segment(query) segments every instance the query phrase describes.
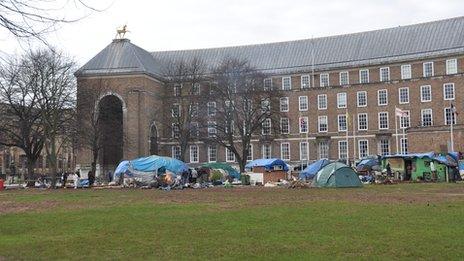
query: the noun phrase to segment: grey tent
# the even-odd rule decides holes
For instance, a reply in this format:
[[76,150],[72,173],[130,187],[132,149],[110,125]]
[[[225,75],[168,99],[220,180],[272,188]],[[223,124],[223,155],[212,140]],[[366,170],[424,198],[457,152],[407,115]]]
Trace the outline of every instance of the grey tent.
[[327,165],[319,171],[314,179],[313,184],[317,187],[361,187],[362,183],[353,169],[342,163],[338,162],[334,162]]

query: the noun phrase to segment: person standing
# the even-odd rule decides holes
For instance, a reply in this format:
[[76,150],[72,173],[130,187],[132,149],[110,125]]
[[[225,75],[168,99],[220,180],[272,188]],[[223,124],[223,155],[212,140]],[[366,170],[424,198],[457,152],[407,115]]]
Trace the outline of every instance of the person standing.
[[92,187],[94,183],[95,179],[95,175],[94,175],[93,171],[89,171],[88,174],[89,187]]
[[80,181],[80,170],[77,170],[74,174],[73,179],[74,177],[74,189],[77,189]]
[[62,175],[61,180],[62,178],[62,188],[66,188],[66,184],[68,176],[68,173],[67,172],[63,172]]
[[109,171],[107,175],[108,177],[107,176],[108,180],[109,183],[112,182],[113,176],[111,171]]

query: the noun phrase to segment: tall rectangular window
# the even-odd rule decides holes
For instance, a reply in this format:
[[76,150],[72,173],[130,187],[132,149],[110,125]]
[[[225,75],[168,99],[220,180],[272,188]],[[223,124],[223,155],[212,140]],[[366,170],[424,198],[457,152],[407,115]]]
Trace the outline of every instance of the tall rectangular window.
[[409,103],[409,88],[407,87],[402,87],[404,88],[399,88],[399,104],[405,104]]
[[456,74],[457,72],[457,59],[450,59],[446,60],[446,74],[448,75],[452,74]]
[[180,146],[173,146],[171,147],[171,151],[172,155],[171,153],[172,158],[174,158],[180,160],[181,150]]
[[289,77],[282,77],[282,90],[291,90],[291,77],[287,76]]
[[192,94],[195,95],[200,95],[200,90],[201,86],[200,83],[194,83],[192,89]]
[[266,118],[262,123],[262,135],[270,135],[271,133],[271,120],[270,118]]
[[247,161],[252,161],[253,159],[253,144],[249,144],[248,146],[248,150]]
[[329,78],[329,74],[327,73],[322,73],[324,74],[320,74],[320,87],[328,87],[330,84]]
[[231,150],[227,148],[226,149],[226,162],[235,162],[236,160],[235,155],[232,150]]
[[181,84],[174,84],[173,91],[174,96],[179,97],[177,96],[181,96],[181,92],[182,86]]
[[327,116],[319,116],[318,119],[318,128],[319,132],[327,132],[328,130],[328,121]]
[[272,84],[273,86],[272,78],[265,78],[264,81],[263,86],[264,84],[264,90],[272,90]]
[[273,156],[271,156],[272,152],[271,149],[271,145],[269,144],[263,144],[262,147],[262,157],[265,159],[269,159]]
[[309,106],[308,105],[308,96],[299,96],[299,111],[307,111]]
[[425,62],[427,63],[423,63],[423,77],[430,77],[434,76],[434,67],[433,62]]
[[287,161],[291,160],[290,159],[290,143],[286,142],[282,143],[281,144],[281,159]]
[[388,112],[379,112],[378,117],[379,128],[380,130],[384,130],[389,128],[389,121]]
[[216,102],[212,101],[214,102],[208,102],[207,105],[207,112],[208,116],[215,116],[216,114]]
[[411,65],[409,64],[405,65],[402,65],[401,68],[401,79],[405,80],[407,79],[411,79],[412,77],[411,69]]
[[362,139],[358,141],[358,146],[359,158],[361,159],[366,157],[369,156],[369,151],[368,140],[367,140]]
[[179,117],[181,113],[180,105],[178,104],[173,104],[172,107],[171,112],[171,116],[174,118]]
[[404,116],[401,116],[400,119],[400,127],[401,129],[405,128],[409,128],[410,126],[410,111],[402,111],[404,112]]
[[329,145],[328,141],[320,141],[318,144],[318,159],[328,159],[329,157]]
[[443,90],[444,100],[454,100],[455,98],[455,92],[454,83],[447,83],[443,85]]
[[450,125],[452,121],[454,125],[455,123],[456,125],[456,117],[455,113],[452,108],[449,107],[444,109],[445,123],[445,125]]
[[383,156],[391,154],[390,153],[390,143],[389,139],[381,139],[379,142],[379,154]]
[[340,86],[349,85],[349,73],[348,71],[344,71],[339,73],[339,77],[340,85],[342,85]]
[[175,123],[172,123],[172,138],[179,138],[180,131],[179,124]]
[[325,94],[322,94],[318,95],[318,108],[319,110],[323,110],[327,109],[327,95]]
[[308,117],[300,117],[299,120],[299,127],[300,133],[308,133]]
[[290,133],[290,129],[289,120],[288,118],[281,118],[280,121],[280,126],[281,134],[288,134]]
[[433,124],[432,109],[428,108],[429,109],[422,109],[421,112],[421,126],[432,126]]
[[217,133],[216,122],[212,121],[208,121],[207,123],[207,127],[208,137],[212,137],[216,136]]
[[346,108],[347,106],[347,95],[344,91],[343,93],[337,93],[337,108]]
[[358,91],[357,94],[357,107],[366,107],[367,105],[367,92],[365,91]]
[[369,70],[367,69],[363,69],[359,70],[359,83],[363,84],[368,83],[369,83]]
[[308,75],[302,75],[301,78],[301,89],[306,89],[310,87],[310,76]]
[[378,90],[377,94],[378,102],[378,106],[384,106],[388,105],[388,93],[387,89],[380,89],[382,90]]
[[390,81],[390,72],[389,67],[382,67],[379,72],[380,74],[380,81],[383,82]]
[[347,141],[345,140],[339,140],[338,143],[338,155],[339,159],[345,159],[347,158],[348,146]]
[[420,87],[421,98],[421,102],[430,102],[432,99],[431,90],[431,86],[429,85],[425,85]]
[[308,145],[309,146],[308,142],[304,141],[302,142],[300,142],[300,160],[308,160],[309,158],[309,149]]
[[217,160],[217,146],[213,146],[211,145],[209,146],[208,147],[208,162],[216,162]]
[[347,119],[346,114],[342,114],[338,115],[338,130],[339,132],[343,131],[347,131]]
[[198,151],[198,145],[190,145],[190,163],[197,163],[199,162]]
[[367,113],[358,113],[358,130],[368,130],[368,117]]
[[283,112],[288,112],[289,110],[289,98],[287,97],[284,97],[280,98],[280,111]]
[[408,139],[406,138],[401,138],[400,141],[400,153],[403,154],[407,154],[408,152]]

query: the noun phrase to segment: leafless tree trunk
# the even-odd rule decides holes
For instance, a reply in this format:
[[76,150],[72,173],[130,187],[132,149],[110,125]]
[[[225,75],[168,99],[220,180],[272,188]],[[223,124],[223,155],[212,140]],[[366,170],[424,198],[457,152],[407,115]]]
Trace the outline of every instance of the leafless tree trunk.
[[[280,118],[279,102],[281,95],[281,91],[271,89],[265,89],[263,85],[265,75],[256,69],[250,66],[248,61],[231,58],[225,58],[213,72],[213,83],[211,86],[211,90],[206,97],[207,101],[215,101],[217,106],[215,116],[209,118],[205,118],[202,126],[206,127],[206,133],[202,136],[204,141],[207,143],[217,144],[233,152],[242,172],[243,172],[250,152],[249,148],[252,138],[258,138],[262,141],[270,141],[278,131]],[[208,125],[211,129],[213,122],[216,134],[208,133]],[[269,122],[269,126],[264,124]]]
[[61,154],[63,148],[71,146],[74,133],[75,105],[75,95],[76,85],[73,73],[75,70],[75,64],[72,60],[53,50],[36,51],[31,57],[40,69],[41,79],[39,87],[40,95],[39,105],[42,112],[41,123],[43,127],[45,138],[45,149],[50,166],[52,177],[52,186],[55,187],[58,171],[58,155]]
[[38,86],[40,83],[41,74],[40,70],[30,58],[30,54],[26,54],[19,59],[12,59],[4,63],[0,68],[0,144],[10,147],[14,146],[22,149],[26,155],[27,161],[28,173],[27,178],[28,182],[28,186],[34,185],[35,176],[34,173],[34,166],[42,151],[45,142],[45,138],[41,121],[42,113],[39,107],[39,103],[41,95]]

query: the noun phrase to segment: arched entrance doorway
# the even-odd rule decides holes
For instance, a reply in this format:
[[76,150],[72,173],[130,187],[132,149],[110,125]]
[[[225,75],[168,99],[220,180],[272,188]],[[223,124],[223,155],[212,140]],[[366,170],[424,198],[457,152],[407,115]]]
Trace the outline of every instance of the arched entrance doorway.
[[150,141],[149,139],[150,145],[150,155],[158,155],[158,150],[157,133],[157,129],[154,123],[153,123],[150,128]]
[[98,115],[100,151],[100,163],[104,171],[109,170],[113,170],[121,160],[123,156],[123,105],[121,99],[114,95],[106,95],[99,102],[99,113]]

